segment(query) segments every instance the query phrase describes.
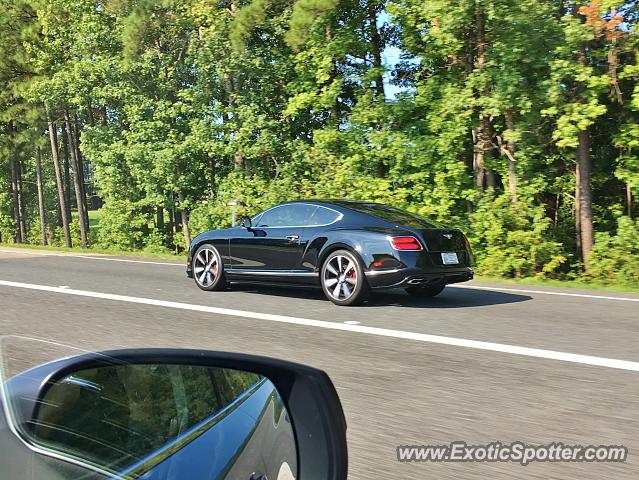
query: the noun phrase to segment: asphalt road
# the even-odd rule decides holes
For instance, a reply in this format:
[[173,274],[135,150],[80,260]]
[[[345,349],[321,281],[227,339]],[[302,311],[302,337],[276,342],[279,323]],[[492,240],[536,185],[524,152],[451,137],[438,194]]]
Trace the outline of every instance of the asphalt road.
[[[639,295],[472,282],[446,291],[435,299],[415,300],[400,292],[377,294],[364,307],[337,307],[325,300],[320,292],[236,285],[231,291],[210,293],[200,291],[184,274],[184,266],[161,262],[147,263],[109,257],[97,258],[0,249],[0,335],[19,335],[44,339],[87,350],[132,347],[191,347],[266,355],[308,364],[326,370],[335,383],[345,409],[349,431],[350,479],[432,479],[639,479]],[[537,463],[526,466],[501,463],[398,463],[396,445],[446,444],[459,440],[472,444],[521,441],[526,443],[605,444],[626,445],[630,452],[627,463]],[[15,371],[59,355],[65,348],[52,345],[48,347],[7,349],[5,356]],[[19,288],[8,281],[26,284]]]

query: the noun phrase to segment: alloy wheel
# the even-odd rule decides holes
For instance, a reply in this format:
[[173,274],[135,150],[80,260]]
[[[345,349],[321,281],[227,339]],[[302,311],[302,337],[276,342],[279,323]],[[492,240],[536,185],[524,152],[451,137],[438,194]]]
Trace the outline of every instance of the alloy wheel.
[[219,273],[219,258],[217,252],[211,247],[205,247],[200,249],[194,260],[194,277],[199,285],[205,288],[210,287],[215,281]]
[[328,293],[334,299],[342,301],[349,299],[353,294],[357,286],[358,279],[356,266],[353,260],[344,255],[336,255],[329,260],[324,270],[324,284]]

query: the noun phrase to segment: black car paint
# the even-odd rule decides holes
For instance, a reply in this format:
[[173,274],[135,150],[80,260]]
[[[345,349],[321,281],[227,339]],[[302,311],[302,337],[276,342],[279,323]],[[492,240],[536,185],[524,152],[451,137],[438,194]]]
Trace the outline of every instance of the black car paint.
[[[445,228],[413,228],[394,224],[390,221],[349,208],[350,201],[300,201],[281,204],[285,205],[302,203],[316,205],[332,209],[341,214],[339,220],[327,226],[304,226],[280,228],[245,228],[241,226],[218,230],[210,230],[199,235],[192,241],[187,262],[187,276],[192,277],[191,261],[193,255],[202,244],[209,243],[216,247],[220,254],[229,281],[271,282],[291,284],[319,286],[319,272],[325,258],[332,252],[339,249],[347,249],[359,256],[364,266],[368,283],[371,288],[389,288],[407,285],[411,280],[425,284],[447,284],[470,280],[473,276],[472,266],[473,258],[467,239],[460,230]],[[400,251],[393,249],[388,236],[414,235],[424,247],[421,251]],[[459,265],[443,265],[441,252],[456,252],[459,258]],[[381,266],[375,266],[375,262],[381,262]],[[258,219],[264,212],[253,217]]]

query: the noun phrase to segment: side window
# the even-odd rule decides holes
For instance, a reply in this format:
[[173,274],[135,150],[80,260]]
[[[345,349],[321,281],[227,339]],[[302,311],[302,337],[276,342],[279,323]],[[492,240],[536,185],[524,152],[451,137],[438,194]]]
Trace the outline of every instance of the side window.
[[339,218],[340,214],[334,210],[330,209],[320,206],[318,206],[316,210],[313,214],[309,221],[309,225],[314,226],[323,225],[327,225],[334,222]]
[[288,225],[295,226],[306,226],[310,225],[310,220],[314,214],[318,207],[314,205],[306,204],[294,204],[292,209],[291,222],[293,222]]
[[276,207],[269,210],[262,214],[258,222],[257,227],[278,227],[291,225],[287,222],[290,215],[290,206],[282,206],[280,207]]
[[257,227],[275,227],[304,226],[309,225],[310,219],[317,209],[317,206],[308,204],[290,204],[274,208],[264,213],[259,219],[257,223]]

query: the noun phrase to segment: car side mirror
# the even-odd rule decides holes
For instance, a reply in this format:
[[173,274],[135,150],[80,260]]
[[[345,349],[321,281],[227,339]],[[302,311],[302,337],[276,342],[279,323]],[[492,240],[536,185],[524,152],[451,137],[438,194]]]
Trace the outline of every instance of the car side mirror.
[[0,464],[13,467],[12,462],[27,465],[40,461],[48,464],[74,464],[78,469],[60,468],[55,478],[76,478],[92,472],[118,478],[206,478],[242,479],[257,478],[320,480],[344,480],[347,476],[346,425],[340,401],[329,377],[320,370],[275,359],[246,355],[195,350],[137,349],[94,353],[63,359],[36,367],[5,381],[2,390],[7,422],[29,450],[29,461],[19,460],[13,448],[0,450]]
[[241,226],[246,229],[249,230],[251,229],[252,225],[251,219],[248,217],[243,217],[241,221]]

